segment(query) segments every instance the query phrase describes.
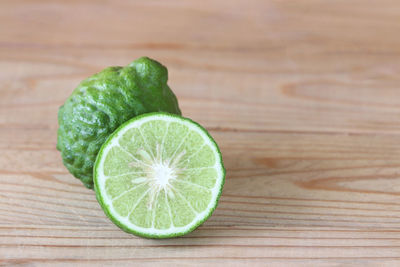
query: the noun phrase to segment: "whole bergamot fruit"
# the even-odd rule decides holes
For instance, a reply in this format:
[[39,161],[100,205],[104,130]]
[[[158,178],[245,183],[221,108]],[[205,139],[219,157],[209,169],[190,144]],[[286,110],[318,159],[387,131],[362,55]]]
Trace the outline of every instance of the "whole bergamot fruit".
[[57,148],[61,153],[64,164],[73,175],[82,181],[86,187],[93,188],[93,166],[99,150],[110,134],[123,123],[132,118],[144,113],[162,111],[181,115],[176,97],[167,84],[168,76],[167,69],[158,62],[146,57],[141,57],[125,67],[109,67],[81,82],[64,104],[59,108],[58,117],[59,126],[58,133]]

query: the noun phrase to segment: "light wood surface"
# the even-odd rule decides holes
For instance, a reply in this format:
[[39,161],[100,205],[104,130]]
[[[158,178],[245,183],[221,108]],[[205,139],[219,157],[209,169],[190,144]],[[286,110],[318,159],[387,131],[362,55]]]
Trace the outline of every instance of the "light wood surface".
[[[119,265],[157,266],[162,263],[173,266],[201,265],[336,266],[400,266],[400,1],[267,1],[259,0],[223,1],[131,1],[43,0],[31,1],[1,0],[0,5],[0,264],[46,266],[69,265]],[[123,233],[104,216],[92,191],[86,189],[67,172],[56,149],[57,109],[81,80],[109,65],[124,65],[143,55],[156,58],[169,68],[169,84],[178,96],[183,113],[208,128],[221,147],[227,170],[226,183],[219,206],[211,218],[196,231],[182,238],[167,240],[146,240]]]

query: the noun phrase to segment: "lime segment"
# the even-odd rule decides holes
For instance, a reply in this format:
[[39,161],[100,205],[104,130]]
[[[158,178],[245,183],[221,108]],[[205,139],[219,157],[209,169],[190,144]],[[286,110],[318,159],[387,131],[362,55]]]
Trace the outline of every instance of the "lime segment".
[[123,230],[140,236],[154,238],[165,238],[183,235],[195,229],[209,217],[215,208],[222,190],[225,174],[221,155],[215,142],[205,129],[191,120],[175,115],[164,113],[151,113],[134,118],[117,129],[103,145],[97,158],[94,170],[94,180],[97,199],[108,217]]

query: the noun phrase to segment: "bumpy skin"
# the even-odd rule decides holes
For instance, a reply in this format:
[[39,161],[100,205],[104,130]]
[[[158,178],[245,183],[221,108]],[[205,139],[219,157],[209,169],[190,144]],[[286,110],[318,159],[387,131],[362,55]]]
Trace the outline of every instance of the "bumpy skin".
[[59,126],[58,133],[57,148],[61,153],[64,164],[73,175],[82,181],[86,187],[93,188],[93,166],[99,149],[113,131],[129,119],[144,113],[160,111],[181,115],[176,97],[167,85],[168,73],[166,68],[158,62],[143,56],[125,67],[110,67],[82,81],[63,105],[59,108],[58,117]]

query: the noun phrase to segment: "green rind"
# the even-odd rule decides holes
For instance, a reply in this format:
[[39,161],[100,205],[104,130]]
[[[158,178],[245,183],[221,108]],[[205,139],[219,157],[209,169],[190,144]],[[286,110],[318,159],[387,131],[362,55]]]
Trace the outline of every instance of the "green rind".
[[124,67],[109,67],[94,75],[82,81],[60,108],[58,114],[59,127],[57,141],[57,149],[61,152],[63,163],[72,175],[81,180],[86,187],[93,188],[93,181],[92,177],[94,163],[99,149],[109,135],[123,123],[134,117],[144,113],[161,111],[170,113],[181,114],[176,97],[167,84],[168,76],[167,68],[158,62],[143,56]]
[[[137,116],[128,121],[123,124],[109,136],[105,142],[102,146],[96,158],[95,164],[93,170],[94,189],[96,194],[96,198],[103,210],[107,217],[116,225],[121,229],[126,232],[138,236],[146,238],[158,239],[171,238],[182,236],[187,234],[193,231],[205,222],[212,214],[216,208],[218,204],[225,183],[226,171],[222,159],[222,155],[218,146],[215,141],[206,129],[196,122],[188,118],[168,113],[162,112],[154,112],[152,113],[148,113]],[[172,233],[163,235],[164,234],[149,234],[136,231],[129,228],[122,224],[110,213],[106,204],[104,203],[99,191],[97,180],[97,173],[96,171],[104,150],[104,149],[118,132],[127,125],[135,121],[145,117],[152,116],[154,115],[164,115],[181,119],[188,121],[198,126],[208,137],[215,146],[218,154],[222,169],[222,178],[221,185],[216,198],[215,204],[208,214],[201,220],[196,224],[187,230],[183,232]]]

